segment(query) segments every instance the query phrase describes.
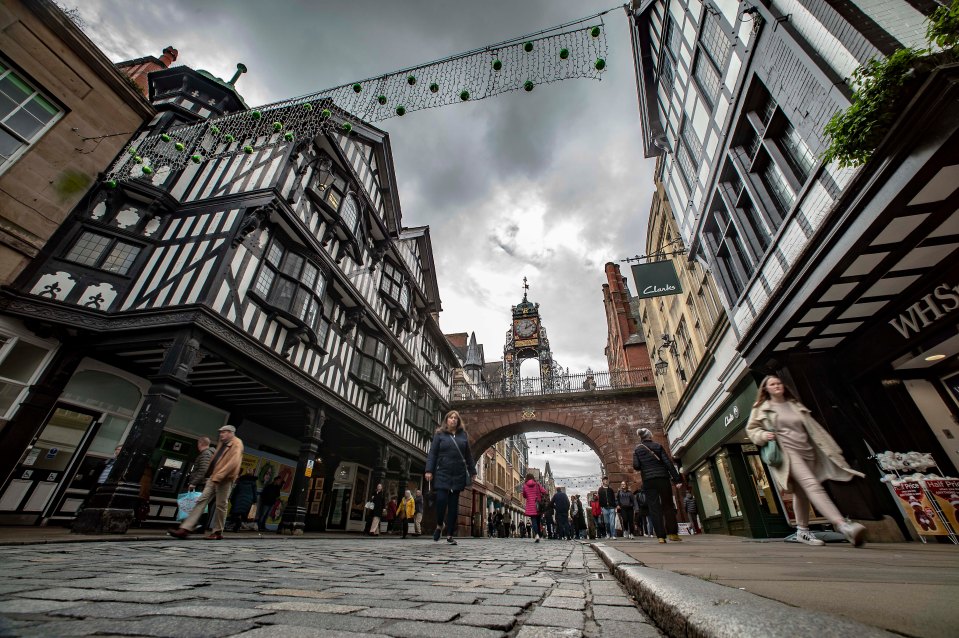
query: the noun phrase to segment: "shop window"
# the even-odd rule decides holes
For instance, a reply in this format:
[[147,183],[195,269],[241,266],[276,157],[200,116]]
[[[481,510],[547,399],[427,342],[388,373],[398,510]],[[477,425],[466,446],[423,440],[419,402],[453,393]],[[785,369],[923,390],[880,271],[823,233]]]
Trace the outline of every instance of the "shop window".
[[709,464],[708,463],[695,470],[695,477],[699,491],[700,501],[700,508],[703,518],[717,517],[722,515],[717,494],[715,485]]
[[13,70],[7,62],[0,57],[0,172],[6,169],[48,130],[62,115],[62,110],[23,76]]
[[716,455],[716,464],[725,497],[728,513],[731,518],[741,517],[742,513],[740,505],[740,499],[736,487],[734,477],[727,452],[723,451]]
[[766,513],[775,515],[779,513],[777,502],[774,492],[775,488],[773,483],[765,469],[758,453],[749,453],[745,455],[750,473],[752,482],[755,488],[758,501],[762,510]]
[[27,387],[34,379],[50,350],[13,336],[0,335],[0,415],[4,418],[10,418],[11,414]]
[[137,245],[122,241],[116,238],[84,230],[64,258],[69,261],[120,275],[127,274],[142,249]]
[[323,311],[326,276],[317,264],[290,249],[275,237],[270,244],[255,280],[252,293],[282,317],[310,331],[318,344],[323,345],[329,326],[329,321]]

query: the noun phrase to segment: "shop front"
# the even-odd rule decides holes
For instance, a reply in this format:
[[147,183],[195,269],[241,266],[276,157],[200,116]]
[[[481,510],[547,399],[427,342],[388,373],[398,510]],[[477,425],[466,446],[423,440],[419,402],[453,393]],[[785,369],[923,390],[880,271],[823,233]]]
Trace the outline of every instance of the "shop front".
[[737,386],[730,397],[714,415],[710,423],[703,431],[682,453],[681,462],[692,482],[699,506],[699,515],[705,532],[762,538],[785,536],[791,533],[786,518],[791,502],[791,496],[778,492],[770,474],[760,457],[758,448],[750,442],[745,433],[745,428],[757,391],[756,383],[750,376]]

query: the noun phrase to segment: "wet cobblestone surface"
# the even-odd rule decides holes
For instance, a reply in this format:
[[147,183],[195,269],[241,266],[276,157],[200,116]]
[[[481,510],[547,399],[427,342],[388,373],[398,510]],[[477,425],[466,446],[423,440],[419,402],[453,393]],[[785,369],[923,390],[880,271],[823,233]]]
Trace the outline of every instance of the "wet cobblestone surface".
[[365,636],[485,638],[502,636],[541,637],[662,636],[586,544],[556,541],[538,543],[516,539],[461,539],[456,547],[426,539],[239,537],[223,541],[166,541],[71,543],[0,547],[4,578],[0,585],[0,636],[137,636],[201,638],[223,636],[298,638],[302,636]]

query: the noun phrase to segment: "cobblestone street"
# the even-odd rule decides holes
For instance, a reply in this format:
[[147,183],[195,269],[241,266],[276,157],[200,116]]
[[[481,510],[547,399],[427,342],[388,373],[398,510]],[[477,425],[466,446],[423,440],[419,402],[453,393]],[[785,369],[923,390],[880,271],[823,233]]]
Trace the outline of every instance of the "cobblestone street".
[[224,636],[296,638],[302,636],[454,636],[461,638],[504,636],[628,636],[635,638],[661,635],[586,544],[551,541],[538,544],[518,539],[463,539],[455,547],[425,539],[241,538],[224,542],[182,541],[73,543],[0,547],[5,579],[0,585],[0,633],[4,636],[68,636],[101,635],[191,637]]

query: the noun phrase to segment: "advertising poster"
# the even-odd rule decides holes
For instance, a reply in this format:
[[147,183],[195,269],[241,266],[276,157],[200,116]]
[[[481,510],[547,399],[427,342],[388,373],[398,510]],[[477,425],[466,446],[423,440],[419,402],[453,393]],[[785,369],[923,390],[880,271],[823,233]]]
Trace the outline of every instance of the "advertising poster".
[[240,475],[251,473],[256,473],[257,467],[260,459],[258,457],[245,453],[242,455]]
[[289,494],[281,494],[280,498],[276,502],[271,509],[267,521],[267,529],[272,530],[276,530],[281,519],[283,511],[288,500]]
[[959,532],[959,479],[926,479],[925,483],[929,492],[932,493],[940,508],[944,516],[951,526],[954,532]]
[[949,535],[947,531],[928,500],[922,487],[918,482],[907,481],[893,485],[893,489],[902,506],[908,520],[919,535],[928,536],[934,536]]

